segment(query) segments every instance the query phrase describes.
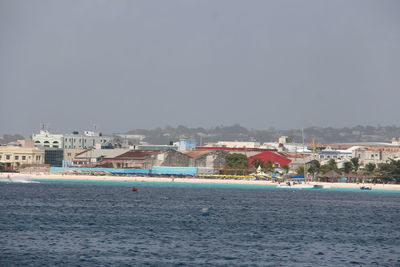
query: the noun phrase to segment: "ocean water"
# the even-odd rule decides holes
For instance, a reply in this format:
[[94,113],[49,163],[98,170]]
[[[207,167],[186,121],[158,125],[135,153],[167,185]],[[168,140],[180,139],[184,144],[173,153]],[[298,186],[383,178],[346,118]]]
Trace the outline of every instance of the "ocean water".
[[[175,184],[171,183],[89,182],[67,182],[43,181],[39,183],[0,183],[0,266],[198,266],[400,266],[400,193],[328,190],[285,190],[268,187]],[[202,216],[201,208],[209,208],[209,216]],[[138,192],[132,192],[132,186],[137,188]]]

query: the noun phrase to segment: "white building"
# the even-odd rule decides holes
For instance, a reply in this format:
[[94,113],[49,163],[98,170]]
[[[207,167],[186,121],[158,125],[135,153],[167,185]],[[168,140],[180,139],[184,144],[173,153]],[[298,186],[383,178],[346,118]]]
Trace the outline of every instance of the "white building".
[[208,147],[206,146],[214,147],[218,147],[237,148],[259,148],[260,144],[259,142],[251,142],[233,141],[219,141],[215,143],[210,143],[205,146]]
[[34,134],[32,135],[32,139],[34,142],[35,146],[39,147],[54,148],[62,148],[63,146],[63,135],[61,134],[52,134],[48,132],[50,131],[45,130],[41,130],[38,134]]
[[32,139],[37,147],[53,148],[76,149],[85,149],[95,147],[103,147],[109,145],[112,141],[112,137],[108,136],[104,136],[100,133],[89,131],[85,131],[83,135],[76,132],[71,133],[73,134],[52,134],[46,130],[41,130],[39,134],[33,134]]

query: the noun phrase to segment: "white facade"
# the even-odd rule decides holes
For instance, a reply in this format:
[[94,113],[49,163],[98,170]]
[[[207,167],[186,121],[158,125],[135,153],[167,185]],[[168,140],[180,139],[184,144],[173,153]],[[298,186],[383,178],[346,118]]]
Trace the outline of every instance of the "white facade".
[[76,149],[84,149],[88,148],[105,146],[111,143],[113,137],[107,136],[103,136],[99,133],[88,131],[81,135],[76,132],[72,134],[52,134],[45,130],[41,130],[39,134],[33,134],[32,139],[37,147],[53,148]]
[[260,144],[259,142],[250,142],[232,141],[219,141],[216,143],[214,143],[206,146],[218,147],[237,148],[259,148]]
[[52,134],[50,133],[46,130],[41,130],[38,134],[34,134],[32,135],[32,139],[34,142],[35,146],[39,147],[54,148],[62,148],[63,146],[63,135],[61,134]]

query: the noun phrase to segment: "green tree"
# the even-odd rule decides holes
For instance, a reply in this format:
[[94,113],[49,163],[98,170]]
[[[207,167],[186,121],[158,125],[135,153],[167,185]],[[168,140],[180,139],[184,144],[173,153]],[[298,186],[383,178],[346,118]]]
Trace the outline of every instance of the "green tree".
[[342,170],[347,174],[350,173],[353,168],[353,164],[352,163],[348,161],[349,162],[344,162]]
[[315,160],[312,160],[309,164],[309,172],[314,175],[315,174],[320,172],[321,165],[319,161]]
[[249,168],[249,163],[246,155],[237,153],[233,153],[226,156],[226,162],[225,166],[229,168],[241,169],[245,169]]
[[320,169],[322,173],[326,173],[332,170],[337,171],[338,171],[338,169],[336,161],[334,159],[330,159],[327,164],[322,165]]
[[398,182],[400,182],[400,160],[396,160],[390,159],[391,160],[387,163],[385,163],[379,164],[378,169],[379,174],[382,180],[386,180],[387,181],[392,180]]
[[353,168],[353,169],[356,173],[358,170],[360,165],[359,162],[359,158],[355,157],[354,157],[349,160],[351,161]]
[[365,165],[366,171],[370,173],[373,173],[376,168],[376,164],[372,163],[369,163]]
[[285,173],[288,173],[289,171],[289,165],[287,164],[282,167],[285,171]]
[[264,161],[263,161],[259,158],[254,158],[251,163],[252,163],[252,165],[256,168],[260,167],[263,168],[264,168],[264,163],[265,165]]
[[265,170],[269,171],[273,169],[273,165],[272,161],[268,161],[264,163],[264,170]]
[[306,167],[304,166],[299,166],[296,170],[297,175],[304,175],[306,171],[307,172],[308,172],[307,165]]

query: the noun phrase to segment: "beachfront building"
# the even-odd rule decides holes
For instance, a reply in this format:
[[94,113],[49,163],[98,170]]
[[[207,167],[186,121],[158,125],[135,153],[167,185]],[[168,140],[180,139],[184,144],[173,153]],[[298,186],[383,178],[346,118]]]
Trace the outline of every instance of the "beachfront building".
[[256,159],[260,160],[265,163],[270,162],[271,162],[273,167],[277,168],[281,168],[285,166],[285,165],[289,165],[291,162],[291,160],[278,153],[275,153],[271,151],[264,151],[260,153],[252,156],[248,158],[249,163],[252,164],[252,162]]
[[223,169],[225,165],[225,159],[229,152],[221,150],[198,150],[196,151],[192,151],[184,152],[184,154],[190,157],[189,167],[193,167],[209,168],[218,169]]
[[190,157],[178,151],[174,150],[129,150],[127,152],[112,158],[103,158],[103,166],[106,166],[116,168],[129,168],[146,169],[150,169],[154,166],[160,166],[183,167],[188,167],[190,162]]
[[66,153],[71,153],[71,154],[75,152],[75,156],[71,159],[69,155],[67,159],[69,161],[64,161],[64,166],[83,167],[92,167],[99,166],[103,164],[103,159],[110,158],[114,158],[131,150],[127,149],[122,149],[119,148],[115,149],[90,149],[82,150],[78,153],[76,149],[72,150],[68,149]]
[[44,164],[44,151],[38,148],[23,147],[13,146],[0,146],[0,164],[4,169],[9,170],[13,170],[17,168],[21,167],[25,165],[33,165]]

